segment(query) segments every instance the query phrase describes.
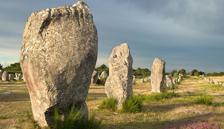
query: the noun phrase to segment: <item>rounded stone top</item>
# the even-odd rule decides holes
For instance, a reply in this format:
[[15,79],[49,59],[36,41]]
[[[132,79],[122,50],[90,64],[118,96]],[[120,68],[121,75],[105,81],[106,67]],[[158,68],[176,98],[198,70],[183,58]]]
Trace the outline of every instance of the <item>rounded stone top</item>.
[[154,62],[160,62],[164,63],[166,62],[162,59],[158,57],[157,56],[154,60]]

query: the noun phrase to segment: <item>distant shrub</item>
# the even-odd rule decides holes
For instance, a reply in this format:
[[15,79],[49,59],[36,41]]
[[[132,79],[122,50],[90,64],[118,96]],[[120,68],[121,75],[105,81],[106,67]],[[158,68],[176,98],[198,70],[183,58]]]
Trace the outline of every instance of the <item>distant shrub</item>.
[[145,96],[143,97],[145,101],[149,102],[152,101],[159,101],[167,99],[176,98],[174,97],[179,97],[179,94],[172,92],[168,92],[166,93],[154,93],[150,95]]
[[116,111],[117,107],[117,100],[113,98],[108,98],[104,100],[103,101],[99,107],[101,109],[108,109],[114,111]]
[[129,113],[137,113],[142,111],[143,104],[143,100],[142,97],[138,96],[134,96],[130,97],[123,103],[122,108],[122,112]]
[[138,69],[133,69],[133,73],[136,78],[143,78],[147,77],[151,75],[151,71],[149,69],[145,68],[136,68]]
[[224,76],[224,72],[215,72],[211,73],[208,73],[205,75],[210,76]]
[[88,120],[84,119],[80,112],[75,108],[71,108],[70,112],[65,116],[60,114],[58,110],[55,110],[54,113],[53,119],[55,124],[53,128],[54,129],[101,129],[101,121],[95,119],[95,116],[91,116]]
[[191,71],[190,74],[192,76],[196,76],[205,75],[205,73],[201,71],[199,71],[195,69]]
[[212,105],[213,103],[213,97],[209,95],[202,95],[198,97],[195,99],[195,104],[199,104],[208,105]]
[[170,72],[170,75],[173,77],[178,77],[180,73],[181,74],[185,76],[187,75],[187,73],[185,69],[181,69],[179,70],[174,70]]

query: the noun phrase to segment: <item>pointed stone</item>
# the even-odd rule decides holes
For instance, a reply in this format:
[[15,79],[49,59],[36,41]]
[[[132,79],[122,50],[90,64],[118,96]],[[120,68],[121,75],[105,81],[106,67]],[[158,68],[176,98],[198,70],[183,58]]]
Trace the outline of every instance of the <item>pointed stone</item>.
[[161,92],[165,89],[164,83],[165,79],[165,61],[161,60],[163,59],[156,58],[155,59],[152,65],[151,72],[151,84],[152,92],[160,93]]
[[105,87],[105,91],[109,99],[110,97],[115,98],[118,102],[118,109],[121,109],[122,107],[123,102],[130,96],[132,95],[132,85],[133,77],[132,66],[133,60],[131,55],[130,50],[127,44],[125,43],[120,45],[119,45],[114,48],[113,49],[108,61],[109,65],[109,76],[106,82]]

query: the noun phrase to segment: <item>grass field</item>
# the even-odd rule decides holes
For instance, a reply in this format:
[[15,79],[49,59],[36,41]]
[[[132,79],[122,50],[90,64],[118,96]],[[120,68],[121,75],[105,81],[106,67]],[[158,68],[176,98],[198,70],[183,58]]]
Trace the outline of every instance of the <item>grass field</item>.
[[[224,87],[212,86],[202,79],[195,77],[190,77],[182,81],[182,82],[175,91],[179,96],[163,99],[149,99],[144,101],[144,105],[142,113],[123,113],[115,112],[107,110],[102,110],[98,109],[98,107],[106,97],[104,93],[104,87],[100,86],[91,86],[88,97],[87,102],[91,114],[96,114],[97,119],[102,120],[104,129],[168,129],[173,127],[177,127],[188,123],[193,122],[205,121],[210,123],[214,123],[220,126],[220,128],[224,128]],[[29,98],[29,96],[24,83],[6,83],[0,82],[0,129],[28,129],[33,126],[32,115]],[[145,95],[150,96],[150,84],[146,83],[142,84],[139,83],[134,86],[134,95]],[[224,79],[224,77],[219,77],[219,79]],[[207,98],[204,96],[209,96]]]

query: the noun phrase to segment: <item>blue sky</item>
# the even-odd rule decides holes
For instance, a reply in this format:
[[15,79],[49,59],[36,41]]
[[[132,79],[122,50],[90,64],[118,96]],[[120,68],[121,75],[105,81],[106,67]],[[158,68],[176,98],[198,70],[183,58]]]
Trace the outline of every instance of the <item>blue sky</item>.
[[[91,9],[94,16],[94,20],[97,26],[99,38],[99,45],[98,64],[107,63],[107,59],[113,47],[120,43],[127,42],[130,46],[134,62],[134,67],[144,67],[149,68],[154,58],[160,57],[167,61],[167,70],[183,68],[190,70],[194,68],[204,71],[224,71],[224,62],[223,58],[224,54],[224,4],[224,0],[86,0]],[[6,1],[0,0],[0,18],[0,62],[3,64],[19,61],[19,52],[21,45],[22,35],[24,26],[27,19],[33,11],[35,11],[46,8],[73,4],[75,0],[10,0]]]

